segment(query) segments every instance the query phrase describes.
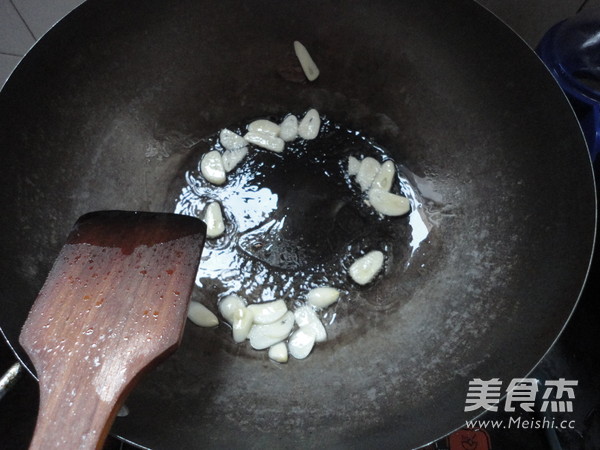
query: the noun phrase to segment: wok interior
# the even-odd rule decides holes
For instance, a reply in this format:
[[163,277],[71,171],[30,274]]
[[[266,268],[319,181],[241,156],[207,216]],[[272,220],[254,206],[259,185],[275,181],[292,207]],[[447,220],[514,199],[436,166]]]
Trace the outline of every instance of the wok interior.
[[[594,197],[590,166],[579,130],[560,92],[527,47],[472,2],[349,2],[218,2],[95,2],[88,1],[38,43],[6,85],[1,97],[2,141],[6,159],[1,198],[7,212],[1,219],[6,256],[2,262],[3,302],[12,314],[1,318],[3,331],[13,343],[70,225],[84,212],[102,209],[173,210],[187,170],[194,168],[199,156],[194,143],[228,125],[257,117],[315,109],[372,137],[415,176],[412,180],[420,191],[429,235],[407,265],[392,265],[388,277],[348,302],[346,313],[332,328],[333,339],[317,347],[308,359],[279,366],[229,341],[226,329],[208,330],[187,326],[181,350],[146,378],[126,401],[131,415],[116,420],[114,431],[125,438],[151,447],[236,446],[359,446],[392,443],[405,447],[423,444],[461,425],[468,380],[476,377],[509,379],[526,375],[553,342],[573,307],[586,274],[594,231]],[[297,84],[284,77],[296,38],[307,45],[322,73],[317,82]]]

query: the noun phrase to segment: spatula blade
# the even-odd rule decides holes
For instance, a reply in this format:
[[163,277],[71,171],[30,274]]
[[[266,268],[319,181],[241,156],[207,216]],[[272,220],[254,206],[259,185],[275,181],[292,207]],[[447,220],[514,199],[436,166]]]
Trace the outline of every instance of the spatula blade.
[[40,411],[31,448],[95,448],[104,440],[121,401],[141,373],[174,351],[181,340],[191,293],[205,236],[205,225],[195,218],[172,214],[114,211],[103,211],[84,215],[75,224],[32,308],[21,333],[20,342],[30,357],[38,374],[40,385]]

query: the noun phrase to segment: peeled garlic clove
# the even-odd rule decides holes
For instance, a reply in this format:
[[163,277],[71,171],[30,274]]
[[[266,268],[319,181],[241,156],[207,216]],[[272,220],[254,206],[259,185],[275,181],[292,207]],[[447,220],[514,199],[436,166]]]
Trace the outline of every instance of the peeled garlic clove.
[[280,126],[280,130],[279,134],[280,138],[287,142],[292,141],[297,138],[298,134],[298,120],[295,115],[289,114],[291,115],[286,116],[282,122]]
[[298,129],[298,133],[301,138],[309,140],[316,138],[319,132],[320,128],[321,121],[318,112],[314,109],[310,109],[305,115],[299,124]]
[[356,176],[356,180],[360,187],[363,192],[366,192],[371,186],[373,182],[380,170],[381,165],[378,161],[371,157],[366,157],[361,161],[360,166],[358,172]]
[[219,321],[217,317],[207,308],[203,305],[197,302],[193,301],[189,304],[188,314],[188,318],[195,324],[202,327],[214,327],[218,325]]
[[228,323],[232,324],[233,322],[236,311],[246,308],[246,304],[242,298],[234,294],[225,297],[220,300],[218,306],[219,311],[223,317]]
[[248,335],[252,348],[259,350],[265,349],[282,341],[288,337],[294,325],[294,314],[289,310],[282,318],[273,323],[262,325],[256,324],[252,326]]
[[248,144],[243,137],[234,132],[226,128],[220,131],[219,140],[222,146],[227,150],[233,150],[244,147]]
[[315,331],[307,327],[301,327],[291,335],[288,341],[288,349],[290,354],[297,359],[303,359],[307,357],[313,348],[316,341]]
[[305,305],[298,308],[294,311],[294,316],[296,322],[300,328],[305,327],[309,328],[315,333],[315,342],[322,342],[326,340],[327,336],[325,328],[316,313],[311,306]]
[[211,202],[207,207],[203,219],[207,227],[206,234],[207,238],[215,238],[219,236],[224,232],[225,228],[221,208],[218,202]]
[[376,250],[368,253],[362,257],[357,259],[349,268],[349,273],[352,279],[357,283],[361,285],[367,284],[374,279],[375,276],[379,273],[383,266],[384,256],[382,252]]
[[336,302],[338,299],[340,294],[338,290],[334,288],[330,287],[319,287],[313,289],[308,293],[306,298],[308,303],[316,307],[321,308],[325,308]]
[[368,199],[372,207],[379,213],[389,216],[398,216],[406,214],[410,211],[410,201],[405,197],[398,195],[379,189],[372,188],[368,194]]
[[313,81],[319,76],[320,72],[314,61],[308,52],[305,46],[298,41],[294,41],[294,47],[295,53],[299,61],[305,75],[309,81]]
[[253,122],[248,125],[248,131],[250,132],[266,134],[274,137],[278,136],[280,130],[280,126],[273,122],[265,119],[261,119]]
[[352,156],[349,156],[348,161],[348,174],[352,176],[354,176],[358,174],[360,168],[361,162],[356,158]]
[[270,135],[269,134],[253,132],[252,131],[247,133],[244,137],[248,142],[265,149],[280,153],[284,150],[285,142],[281,138]]
[[254,317],[254,323],[259,324],[267,324],[272,323],[279,319],[288,311],[285,302],[281,300],[267,302],[249,305],[248,309],[252,310]]
[[222,184],[226,181],[226,177],[222,159],[221,154],[215,150],[207,153],[202,159],[200,168],[201,172],[205,179],[211,183],[218,185]]
[[236,149],[226,150],[222,155],[222,160],[224,169],[227,173],[232,171],[244,158],[247,155],[248,151],[247,147],[241,147]]
[[274,361],[281,363],[286,363],[288,360],[288,352],[286,344],[284,342],[280,342],[270,347],[268,353],[269,358]]
[[235,311],[233,315],[232,330],[233,328],[233,338],[235,342],[240,343],[244,341],[247,337],[253,325],[253,315],[252,311],[247,308],[240,308]]
[[395,172],[395,166],[392,160],[386,160],[381,166],[379,171],[375,177],[371,186],[371,189],[375,188],[380,189],[384,191],[389,191],[391,188],[393,183]]

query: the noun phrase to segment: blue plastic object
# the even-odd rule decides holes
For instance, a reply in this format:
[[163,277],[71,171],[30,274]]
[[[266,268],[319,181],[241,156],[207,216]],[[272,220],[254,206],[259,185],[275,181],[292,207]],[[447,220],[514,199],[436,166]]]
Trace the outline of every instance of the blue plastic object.
[[569,99],[579,120],[587,142],[592,160],[596,160],[600,151],[600,8],[594,8],[584,11],[573,17],[556,24],[544,35],[536,50],[538,54],[555,77]]

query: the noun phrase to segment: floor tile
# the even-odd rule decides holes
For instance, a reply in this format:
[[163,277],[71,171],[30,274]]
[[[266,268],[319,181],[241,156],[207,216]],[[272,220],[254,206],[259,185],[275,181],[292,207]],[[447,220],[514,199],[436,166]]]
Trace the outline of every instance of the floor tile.
[[85,0],[12,0],[16,8],[24,19],[33,33],[37,40],[56,23],[62,18]]
[[8,55],[0,54],[0,88],[12,72],[21,59],[21,57]]
[[22,56],[31,46],[35,41],[25,24],[14,7],[10,0],[0,0],[0,53]]

